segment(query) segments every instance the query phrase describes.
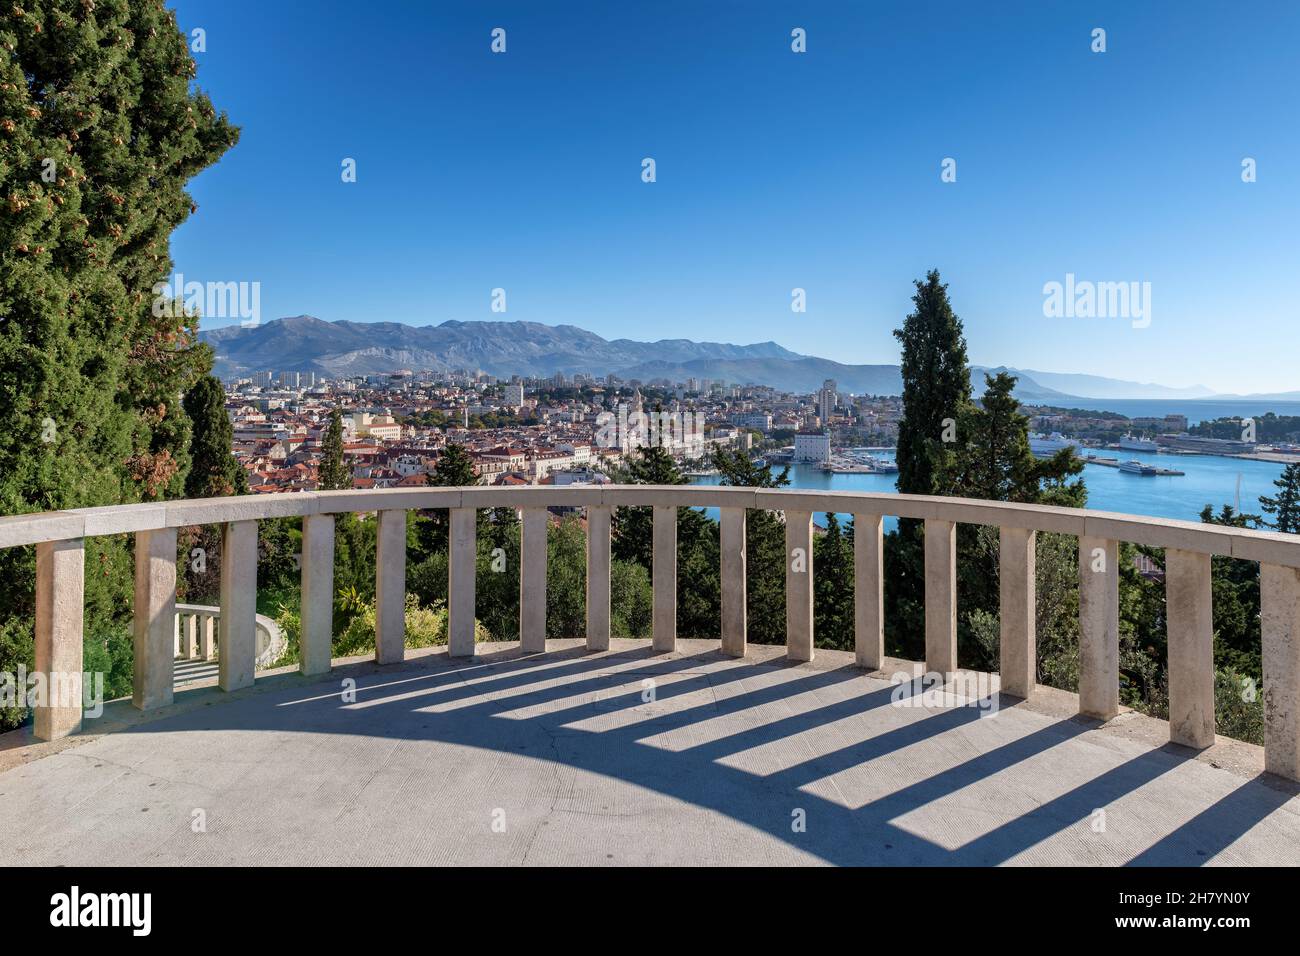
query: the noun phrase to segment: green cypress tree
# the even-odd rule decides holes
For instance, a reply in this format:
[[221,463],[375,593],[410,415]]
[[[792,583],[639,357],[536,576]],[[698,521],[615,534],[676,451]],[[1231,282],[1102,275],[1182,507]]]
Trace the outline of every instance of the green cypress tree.
[[952,427],[970,404],[970,384],[966,347],[960,320],[953,311],[937,270],[931,270],[924,281],[915,281],[914,310],[894,334],[903,347],[901,364],[903,415],[898,427],[897,462],[899,467],[898,492],[906,494],[946,494],[950,489],[953,450]]
[[[190,88],[197,68],[173,14],[156,0],[39,0],[11,6],[0,22],[0,193],[7,207],[0,221],[0,443],[0,514],[123,503],[179,495],[188,467],[189,422],[177,400],[207,368],[211,353],[196,344],[196,317],[159,301],[155,288],[172,273],[169,234],[196,209],[185,184],[237,141],[237,131],[202,92]],[[100,538],[87,541],[86,634],[130,613],[130,556],[125,540]],[[0,670],[31,662],[32,548],[0,552],[0,577],[10,583],[0,596]]]
[[232,454],[233,429],[224,406],[224,392],[219,381],[211,375],[204,375],[185,395],[182,406],[193,424],[190,448],[190,468],[186,477],[184,489],[186,498],[203,498],[248,493],[247,475]]
[[[896,456],[899,469],[897,488],[900,493],[941,495],[953,492],[955,446],[960,439],[956,425],[966,413],[970,402],[970,380],[962,324],[952,308],[937,270],[929,271],[924,281],[915,280],[914,309],[894,335],[902,345],[901,365],[903,416],[900,422]],[[914,519],[900,519],[898,529],[887,536],[885,549],[887,637],[890,652],[913,660],[924,658],[924,558],[922,524]]]
[[331,410],[329,421],[321,441],[321,460],[318,470],[317,488],[322,491],[351,489],[352,485],[352,476],[344,458],[343,426],[341,412],[337,407]]
[[1300,534],[1300,463],[1287,464],[1282,474],[1273,484],[1280,490],[1276,496],[1261,496],[1259,500],[1264,513],[1275,517],[1272,522],[1266,522],[1267,526],[1281,532],[1296,534]]
[[[184,493],[187,498],[204,498],[248,493],[248,485],[244,471],[232,454],[233,430],[224,406],[224,392],[218,379],[206,374],[183,396],[183,409],[193,425],[189,452],[190,467],[185,480]],[[219,590],[221,533],[220,526],[195,526],[180,529],[178,543],[181,559],[178,565],[178,595],[187,603],[205,603],[216,596]],[[259,524],[259,537],[267,534],[269,522]]]

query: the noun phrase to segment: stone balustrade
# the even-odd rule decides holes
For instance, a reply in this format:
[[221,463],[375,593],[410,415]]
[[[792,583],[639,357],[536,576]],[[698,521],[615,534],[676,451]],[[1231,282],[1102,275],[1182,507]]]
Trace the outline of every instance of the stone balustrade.
[[[212,661],[219,658],[221,608],[217,606],[185,604],[176,604],[174,657],[186,660]],[[257,613],[255,620],[256,669],[268,668],[285,651],[285,640],[277,624],[269,617]]]
[[[807,662],[814,655],[812,514],[828,511],[853,515],[855,531],[855,652],[860,667],[877,669],[884,658],[882,518],[891,515],[925,522],[925,668],[945,674],[957,670],[956,525],[965,523],[1000,528],[1001,691],[1023,697],[1033,692],[1035,668],[1035,534],[1041,530],[1079,537],[1080,608],[1079,711],[1105,721],[1119,709],[1118,547],[1121,540],[1166,549],[1170,738],[1175,743],[1201,749],[1214,743],[1214,681],[1210,557],[1220,555],[1257,562],[1260,566],[1266,769],[1300,781],[1300,536],[1087,510],[926,496],[697,486],[608,486],[419,488],[248,496],[84,509],[0,518],[0,547],[37,545],[36,667],[39,671],[81,674],[84,539],[95,535],[136,534],[134,705],[145,710],[171,704],[175,644],[177,527],[205,524],[223,525],[220,687],[228,691],[251,685],[255,671],[257,520],[290,516],[303,517],[301,670],[310,676],[330,670],[335,514],[356,512],[377,514],[376,659],[381,664],[403,660],[406,514],[410,510],[449,509],[449,649],[451,656],[474,655],[475,509],[512,506],[522,512],[520,639],[524,651],[545,653],[547,508],[584,508],[588,520],[586,642],[591,651],[610,646],[610,520],[614,507],[653,507],[653,648],[671,652],[676,642],[676,509],[683,506],[720,508],[721,651],[738,657],[746,654],[746,512],[758,508],[785,513],[788,658]],[[37,707],[34,732],[46,740],[80,730],[80,707]]]

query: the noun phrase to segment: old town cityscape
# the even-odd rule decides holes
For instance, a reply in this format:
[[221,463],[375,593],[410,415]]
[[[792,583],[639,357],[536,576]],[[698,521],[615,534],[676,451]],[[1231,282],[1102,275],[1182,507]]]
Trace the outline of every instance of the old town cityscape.
[[[853,396],[828,379],[816,393],[796,394],[757,384],[742,385],[699,379],[642,381],[584,375],[502,379],[479,371],[460,370],[449,375],[405,370],[330,380],[313,372],[264,370],[223,383],[233,432],[233,450],[253,494],[316,490],[324,436],[334,407],[342,412],[345,457],[355,490],[423,486],[448,443],[462,446],[472,459],[480,483],[491,485],[604,484],[635,449],[649,445],[663,447],[691,478],[712,475],[709,452],[717,447],[761,453],[768,462],[810,465],[832,473],[891,473],[897,467],[885,457],[851,453],[851,449],[893,450],[903,405],[899,396]],[[1288,442],[1271,443],[1191,434],[1184,414],[1132,419],[1113,413],[1027,405],[1033,453],[1043,457],[1070,446],[1094,463],[1114,465],[1118,460],[1084,450],[1094,448],[1237,456],[1289,461],[1300,449]]]

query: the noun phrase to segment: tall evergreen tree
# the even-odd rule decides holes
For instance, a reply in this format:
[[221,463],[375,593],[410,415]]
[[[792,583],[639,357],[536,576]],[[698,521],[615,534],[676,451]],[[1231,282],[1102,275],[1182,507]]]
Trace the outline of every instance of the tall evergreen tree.
[[1296,534],[1300,534],[1300,463],[1287,464],[1282,474],[1273,484],[1280,490],[1276,496],[1261,496],[1259,500],[1263,512],[1273,517],[1273,521],[1266,522],[1267,526],[1281,532]]
[[[967,406],[958,425],[959,442],[953,455],[951,493],[963,497],[1024,503],[1048,503],[1064,506],[1084,506],[1087,493],[1083,481],[1069,481],[1083,471],[1084,463],[1065,448],[1049,459],[1038,459],[1031,451],[1028,439],[1028,418],[1021,413],[1013,393],[1017,378],[1004,372],[985,377],[986,390],[978,402]],[[969,666],[989,670],[997,670],[996,647],[972,632],[973,619],[995,620],[1000,611],[998,533],[994,528],[963,524],[958,527],[959,657]]]
[[[901,364],[903,416],[899,424],[896,459],[899,467],[897,486],[899,493],[939,495],[953,493],[956,444],[959,439],[957,424],[967,413],[970,402],[970,386],[966,347],[960,320],[954,312],[937,270],[930,270],[923,281],[914,280],[913,310],[894,334],[902,346]],[[887,634],[891,643],[889,651],[910,659],[922,659],[924,643],[924,561],[922,525],[914,519],[901,519],[897,530],[887,536],[885,549]]]
[[[204,498],[248,493],[248,485],[244,471],[232,454],[233,429],[224,407],[224,393],[219,381],[211,375],[203,375],[183,397],[183,409],[193,424],[189,454],[191,464],[185,482],[184,493],[187,498]],[[178,545],[182,559],[178,565],[178,594],[188,603],[202,603],[215,596],[219,588],[221,535],[219,526],[196,526],[180,529]],[[261,522],[259,526],[259,537],[264,537],[274,522]]]
[[[6,208],[0,220],[0,441],[0,515],[161,499],[182,493],[188,462],[189,422],[177,399],[210,364],[210,351],[196,343],[197,323],[192,310],[173,309],[153,291],[172,273],[169,234],[196,209],[185,184],[237,141],[237,131],[192,84],[197,68],[173,13],[156,0],[41,0],[12,6],[0,19],[0,189]],[[0,671],[31,663],[31,632],[34,600],[32,548],[0,551],[0,576],[8,583],[0,595]],[[131,578],[128,544],[118,537],[87,540],[86,613],[86,634],[129,615]],[[12,711],[0,719],[6,727],[18,716]]]
[[953,452],[953,425],[965,411],[970,401],[970,383],[966,347],[960,320],[953,311],[937,270],[929,271],[924,282],[915,280],[914,310],[894,334],[902,346],[901,367],[903,410],[897,443],[898,491],[905,494],[943,494],[948,493]]
[[203,498],[247,493],[248,487],[246,475],[232,453],[233,429],[224,406],[224,392],[220,383],[214,376],[204,375],[185,395],[182,405],[192,424],[192,434],[190,446],[190,468],[185,481],[184,491],[187,498]]
[[341,411],[337,407],[331,410],[328,426],[322,438],[321,449],[321,462],[319,466],[317,488],[322,491],[351,489],[352,485],[352,476],[344,458],[343,429]]

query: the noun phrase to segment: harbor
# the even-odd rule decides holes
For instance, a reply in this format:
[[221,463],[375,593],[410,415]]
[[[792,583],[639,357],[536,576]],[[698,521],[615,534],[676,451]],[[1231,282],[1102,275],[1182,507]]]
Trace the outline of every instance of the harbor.
[[899,470],[897,464],[893,460],[871,454],[871,451],[887,451],[893,453],[894,449],[842,448],[832,453],[829,460],[817,466],[823,472],[833,474],[896,474]]
[[[1194,521],[1208,504],[1217,514],[1225,503],[1241,513],[1260,514],[1259,497],[1278,493],[1273,484],[1284,468],[1282,463],[1209,455],[1179,456],[1177,461],[1184,475],[1157,474],[1139,479],[1118,469],[1121,458],[1093,459],[1101,467],[1087,468],[1082,476],[1088,491],[1087,508]],[[815,465],[793,464],[790,470],[790,487],[799,488],[896,493],[897,473],[838,473],[826,471]],[[1125,455],[1125,460],[1137,460],[1161,470],[1169,460],[1166,454],[1135,452]],[[873,456],[892,461],[893,450],[870,449]],[[718,476],[692,478],[692,483],[720,484]],[[824,524],[825,515],[815,517],[819,524]],[[887,519],[887,528],[894,527],[894,519]]]
[[1084,458],[1085,463],[1118,469],[1122,473],[1148,477],[1163,476],[1184,476],[1186,472],[1147,463],[1134,459],[1123,461],[1117,458],[1105,458],[1089,455]]

